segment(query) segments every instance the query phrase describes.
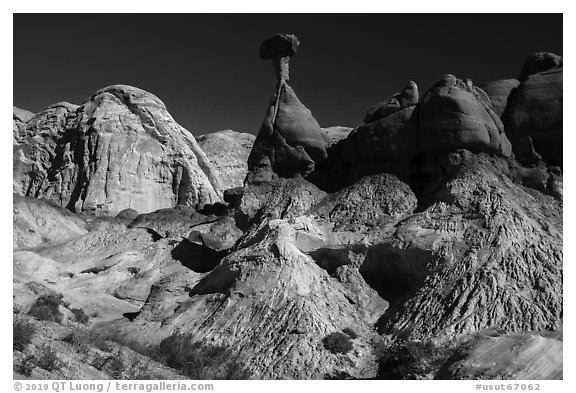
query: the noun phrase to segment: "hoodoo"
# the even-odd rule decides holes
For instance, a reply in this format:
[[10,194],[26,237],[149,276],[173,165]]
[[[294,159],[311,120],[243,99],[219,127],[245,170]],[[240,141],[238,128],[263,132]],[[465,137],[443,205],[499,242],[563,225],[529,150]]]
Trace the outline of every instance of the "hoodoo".
[[288,83],[289,77],[289,59],[296,54],[299,46],[299,42],[295,35],[287,34],[279,34],[264,41],[260,48],[260,57],[265,60],[271,59],[276,71],[277,83],[276,90],[272,98],[262,125],[248,160],[248,167],[249,173],[246,180],[250,183],[260,183],[268,181],[275,177],[292,177],[299,173],[305,177],[314,171],[316,165],[328,158],[320,126],[308,108],[302,104]]

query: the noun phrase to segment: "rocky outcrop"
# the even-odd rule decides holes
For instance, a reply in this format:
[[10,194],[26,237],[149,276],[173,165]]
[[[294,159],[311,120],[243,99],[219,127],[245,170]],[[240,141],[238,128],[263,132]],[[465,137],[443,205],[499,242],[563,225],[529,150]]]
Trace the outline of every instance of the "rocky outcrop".
[[338,126],[333,126],[331,127],[322,128],[321,131],[322,138],[324,139],[327,150],[336,144],[340,141],[347,138],[350,132],[354,129],[350,127]]
[[35,115],[31,112],[14,106],[13,109],[13,144],[17,144],[23,141],[25,137],[25,131],[26,123]]
[[547,52],[538,52],[531,55],[526,59],[524,63],[521,71],[517,78],[521,82],[525,82],[529,76],[546,71],[552,70],[556,70],[563,67],[563,58],[553,53]]
[[[514,144],[514,155],[490,95],[472,83],[447,74],[421,98],[413,81],[386,102],[370,110],[366,122],[352,130],[345,128],[322,129],[290,88],[288,63],[300,44],[293,35],[278,35],[262,43],[260,57],[272,60],[279,83],[261,130],[249,155],[247,179],[239,186],[244,168],[224,166],[241,160],[239,134],[228,131],[200,138],[209,155],[170,117],[157,97],[133,88],[114,86],[100,91],[80,107],[60,104],[26,120],[27,114],[15,114],[15,187],[58,202],[14,198],[14,303],[25,313],[42,294],[63,294],[61,309],[67,309],[64,325],[75,319],[71,309],[83,309],[95,330],[110,332],[137,348],[152,348],[168,337],[185,337],[187,343],[225,347],[230,361],[243,367],[251,377],[264,379],[371,378],[561,378],[561,333],[563,317],[563,271],[562,170],[541,145],[556,132],[557,107],[528,117],[520,103],[558,100],[557,86],[561,63],[548,56],[538,56],[524,68],[522,82],[509,96],[503,116]],[[91,202],[109,201],[114,217],[96,217],[63,209],[84,211]],[[217,170],[233,187],[224,191],[222,204]],[[535,160],[527,165],[521,149],[532,149]],[[220,165],[214,171],[208,156]]]
[[497,379],[504,380],[563,380],[563,343],[559,340],[538,335],[516,334],[497,336],[485,337],[467,345],[459,350],[455,356],[441,368],[435,379],[474,379],[493,380]]
[[389,173],[397,176],[420,193],[421,182],[426,182],[431,172],[438,172],[446,155],[463,148],[476,153],[483,152],[510,157],[512,151],[501,120],[491,108],[490,99],[484,91],[474,85],[470,80],[466,82],[451,75],[446,75],[425,94],[419,102],[417,85],[411,80],[402,91],[394,96],[387,102],[378,105],[369,111],[366,117],[368,122],[357,127],[346,137],[330,148],[330,164],[308,177],[323,190],[334,191],[351,184],[363,176],[381,173]]
[[225,130],[199,136],[196,140],[209,159],[220,180],[222,188],[225,190],[243,186],[248,170],[247,162],[256,137],[251,134],[237,132],[230,130]]
[[64,105],[53,106],[35,116],[27,123],[26,132],[29,136],[15,155],[14,190],[19,194],[50,199],[74,211],[91,212],[113,215],[126,208],[133,208],[141,212],[147,212],[166,207],[212,203],[219,201],[220,184],[212,165],[191,134],[175,122],[159,99],[151,94],[133,87],[119,85],[108,87],[99,91],[79,107]]
[[446,75],[430,90],[423,97],[419,105],[419,150],[424,153],[448,152],[455,149],[462,148],[476,152],[498,153],[506,157],[511,155],[511,147],[504,131],[504,127],[500,119],[492,110],[485,94],[475,87],[470,80],[465,82],[451,75]]
[[364,119],[364,123],[371,123],[401,109],[418,104],[419,98],[418,87],[414,81],[409,81],[400,93],[396,93],[387,101],[379,103],[370,108],[367,112]]
[[264,121],[258,134],[248,160],[249,173],[247,180],[252,183],[260,183],[269,181],[276,176],[285,177],[292,177],[298,174],[306,176],[313,172],[316,166],[324,161],[327,157],[326,146],[320,126],[309,110],[300,101],[288,83],[289,74],[288,67],[289,58],[296,54],[299,43],[294,35],[281,34],[266,40],[261,46],[261,59],[271,59],[275,67],[278,80],[276,90],[268,109]]
[[489,97],[492,108],[497,115],[501,117],[503,114],[507,104],[508,98],[513,90],[521,83],[516,79],[504,79],[485,83],[479,86]]
[[[514,168],[503,158],[460,153],[460,160],[451,160],[452,168],[427,201],[419,201],[407,185],[393,175],[383,174],[362,178],[347,188],[329,195],[300,177],[278,180],[258,186],[247,186],[236,212],[246,218],[241,229],[230,216],[189,226],[193,218],[184,211],[143,215],[131,225],[93,230],[49,249],[15,252],[16,291],[23,290],[26,283],[41,276],[50,288],[61,292],[76,306],[98,315],[93,319],[142,344],[157,343],[177,330],[231,348],[237,362],[246,364],[254,378],[317,378],[335,374],[363,378],[375,377],[378,363],[371,345],[378,338],[372,327],[376,326],[386,339],[450,339],[493,328],[506,332],[556,330],[562,321],[562,230],[561,203],[548,196],[526,189],[514,181]],[[334,356],[322,347],[322,337],[350,326],[358,335],[349,354]],[[176,224],[181,222],[182,236],[168,235]],[[188,230],[191,237],[182,240]]]
[[[59,142],[64,136],[68,128],[73,126],[76,116],[77,105],[63,102],[50,106],[43,111],[31,117],[27,122],[20,125],[18,140],[18,144],[14,145],[13,154],[13,190],[15,194],[36,197],[50,197],[49,193],[38,192],[47,181],[48,172],[54,162],[58,160],[57,156],[61,154]],[[66,204],[54,197],[50,198],[60,205]],[[66,159],[71,159],[69,151]]]
[[443,334],[463,334],[491,327],[512,331],[534,331],[559,329],[562,317],[562,204],[552,197],[528,191],[516,183],[513,169],[504,160],[473,155],[453,173],[436,193],[426,209],[403,221],[386,247],[393,251],[404,265],[416,262],[406,251],[413,250],[427,251],[430,255],[419,262],[422,269],[428,271],[427,277],[417,285],[409,299],[389,309],[380,322],[381,330],[392,333],[403,331],[413,338],[425,338]]
[[84,220],[65,209],[47,201],[38,199],[13,195],[13,249],[25,249],[43,246],[50,246],[65,242],[72,238],[80,236],[88,232],[88,226]]
[[540,158],[549,163],[562,166],[563,160],[563,68],[555,66],[551,69],[528,75],[524,81],[516,88],[509,101],[505,115],[506,131],[512,143],[516,159],[525,165],[534,165]]

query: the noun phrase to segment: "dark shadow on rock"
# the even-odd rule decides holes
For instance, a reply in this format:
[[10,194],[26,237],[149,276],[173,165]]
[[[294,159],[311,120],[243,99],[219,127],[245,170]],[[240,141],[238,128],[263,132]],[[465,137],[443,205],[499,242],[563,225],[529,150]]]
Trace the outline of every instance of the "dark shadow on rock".
[[127,318],[128,320],[132,321],[138,316],[140,311],[136,311],[138,312],[128,312],[123,314],[123,317]]
[[407,300],[422,286],[428,274],[427,264],[434,257],[430,251],[415,248],[401,249],[388,244],[378,244],[369,248],[363,263],[358,270],[368,284],[379,293],[381,297],[389,302],[390,306],[389,310],[393,309]]
[[238,276],[238,272],[230,270],[228,264],[220,264],[197,284],[192,289],[189,294],[190,298],[196,295],[221,294],[229,295],[231,286],[234,284]]
[[321,248],[307,253],[313,258],[317,265],[328,272],[328,274],[333,275],[339,266],[349,265],[353,263],[350,259],[350,251],[357,253],[361,253],[366,250],[365,246],[361,244],[351,245],[340,248]]
[[450,367],[454,364],[461,361],[466,359],[466,357],[461,351],[457,350],[456,352],[452,354],[440,368],[434,377],[434,380],[448,380],[453,379],[450,374]]
[[318,266],[322,268],[328,272],[328,274],[333,275],[338,267],[350,264],[351,262],[348,257],[348,250],[344,248],[342,249],[337,249],[323,248],[310,252],[309,254],[314,260]]
[[204,273],[212,271],[217,264],[218,264],[225,254],[222,252],[218,252],[203,246],[195,244],[187,240],[182,240],[171,252],[171,257],[182,263],[182,265],[198,273]]
[[156,242],[164,237],[159,234],[154,230],[150,228],[142,228],[145,229],[147,233],[149,233],[152,237],[153,242]]

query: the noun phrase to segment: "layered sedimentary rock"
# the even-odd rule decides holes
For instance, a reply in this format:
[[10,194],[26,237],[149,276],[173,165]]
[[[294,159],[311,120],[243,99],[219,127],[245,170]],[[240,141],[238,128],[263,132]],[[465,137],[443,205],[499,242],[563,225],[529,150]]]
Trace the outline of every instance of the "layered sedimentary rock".
[[[25,124],[21,124],[19,128],[18,140],[13,149],[13,190],[16,194],[36,197],[49,196],[39,190],[43,187],[47,187],[48,171],[59,157],[67,161],[60,164],[68,165],[72,154],[69,150],[66,155],[62,155],[62,149],[59,142],[64,136],[68,127],[73,127],[76,116],[77,105],[64,102],[52,105],[41,112],[31,117]],[[61,205],[65,205],[64,201],[58,200],[58,196],[50,198]]]
[[26,123],[35,115],[31,112],[14,106],[13,109],[13,144],[19,143],[24,139]]
[[414,81],[409,81],[400,93],[395,94],[387,101],[379,103],[368,109],[364,119],[364,123],[371,123],[403,108],[417,104],[419,99],[418,87]]
[[479,155],[462,162],[433,196],[433,201],[426,210],[404,221],[394,236],[390,247],[395,248],[403,263],[409,263],[410,257],[401,250],[417,249],[431,251],[429,259],[424,259],[422,268],[430,272],[410,299],[387,312],[381,319],[382,331],[397,332],[406,329],[413,338],[431,337],[442,332],[458,334],[494,327],[509,331],[525,331],[554,330],[560,327],[562,316],[562,204],[554,198],[538,193],[532,193],[516,183],[513,166],[503,160]]
[[[26,312],[41,293],[58,291],[70,305],[86,311],[94,328],[113,332],[140,347],[155,345],[177,332],[200,344],[223,345],[230,349],[230,359],[244,367],[252,378],[385,378],[384,363],[400,378],[562,378],[562,342],[556,339],[563,320],[562,201],[551,190],[561,194],[562,169],[539,160],[531,167],[517,164],[490,95],[471,83],[447,74],[421,98],[414,83],[369,113],[368,122],[351,131],[345,128],[321,129],[288,85],[288,61],[299,45],[295,37],[281,34],[263,43],[260,56],[272,59],[278,79],[277,90],[248,160],[249,172],[244,186],[228,189],[222,203],[173,207],[182,195],[175,191],[196,189],[182,176],[173,181],[172,195],[146,183],[132,183],[131,174],[121,173],[129,186],[173,198],[170,207],[147,213],[149,207],[124,206],[116,218],[86,216],[39,201],[37,210],[48,217],[44,229],[34,204],[15,199],[14,268],[16,305]],[[97,184],[118,201],[126,195],[114,189],[117,159],[125,170],[137,153],[142,166],[139,176],[162,183],[156,172],[160,159],[178,166],[197,165],[212,196],[218,189],[193,142],[185,138],[154,97],[123,87],[104,89],[80,107],[61,105],[26,121],[27,113],[15,115],[15,150],[32,164],[54,161],[51,180],[67,172],[89,174],[76,202],[86,204]],[[505,122],[525,120],[514,101],[554,87],[561,63],[548,56],[535,56],[504,111]],[[433,348],[419,353],[436,365],[425,372],[403,369],[402,359],[380,362],[382,355],[415,343]],[[527,132],[531,149],[538,148],[538,135],[557,126],[538,116],[516,131]],[[216,150],[239,146],[217,135],[202,140],[217,164],[229,158]],[[334,354],[323,340],[327,335],[348,331],[350,351]],[[238,185],[240,169],[221,167],[216,170],[229,175],[230,185]],[[445,351],[445,343],[466,343],[453,352]],[[100,169],[103,165],[108,176],[103,183]],[[195,201],[185,193],[183,199],[190,205]],[[175,177],[166,167],[161,176]],[[42,176],[35,189],[44,190]],[[541,70],[551,59],[552,69]],[[192,154],[196,161],[183,161]]]
[[13,198],[13,249],[23,249],[41,246],[50,246],[55,244],[62,243],[72,238],[80,236],[84,234],[88,231],[86,222],[65,209],[54,204],[42,200],[14,195]]
[[469,80],[463,81],[451,75],[446,75],[437,83],[418,101],[420,96],[416,84],[410,81],[402,91],[383,103],[377,105],[369,110],[366,116],[366,123],[359,126],[330,150],[332,163],[329,168],[311,177],[322,189],[333,190],[352,183],[363,176],[384,172],[394,174],[419,189],[422,177],[441,168],[441,161],[445,155],[463,148],[473,152],[485,152],[507,157],[512,155],[510,143],[506,136],[502,122],[498,116],[492,109],[489,96]]
[[534,380],[563,379],[563,344],[561,340],[544,337],[540,335],[515,334],[501,336],[485,337],[474,342],[459,350],[453,358],[443,365],[436,379],[478,379],[491,380],[495,379]]
[[521,82],[525,82],[528,76],[550,70],[562,68],[563,66],[563,58],[553,53],[547,52],[537,52],[527,57],[524,63],[521,71],[517,78]]
[[321,133],[326,145],[327,150],[336,144],[340,141],[347,138],[353,129],[354,128],[342,126],[333,126],[331,127],[321,128]]
[[117,85],[102,89],[79,107],[69,105],[55,105],[36,115],[27,123],[25,131],[27,136],[14,156],[14,191],[19,194],[49,199],[74,211],[92,212],[114,215],[125,208],[132,208],[144,213],[166,207],[212,203],[219,201],[220,184],[212,165],[191,134],[174,121],[161,101],[152,94],[130,86]]
[[563,67],[554,67],[550,69],[528,75],[524,81],[515,89],[506,109],[506,131],[513,145],[516,158],[522,163],[531,164],[539,159],[538,155],[547,162],[557,165],[562,165],[563,159],[562,147],[563,141]]
[[275,93],[272,98],[263,123],[259,132],[248,160],[249,174],[247,181],[254,183],[258,183],[271,180],[274,176],[287,177],[292,177],[298,174],[306,176],[313,172],[316,166],[324,161],[327,157],[326,146],[320,126],[308,108],[303,105],[287,82],[289,77],[288,63],[290,57],[296,54],[299,43],[295,36],[282,33],[267,40],[261,46],[261,59],[271,59],[275,67],[278,80]]
[[485,83],[479,86],[489,97],[492,107],[494,111],[498,116],[502,116],[506,107],[509,97],[511,93],[520,83],[517,79],[504,79]]
[[220,180],[223,189],[225,190],[242,186],[246,177],[248,170],[247,162],[256,137],[252,134],[235,132],[231,130],[220,131],[203,135],[196,138],[199,145],[208,157]]
[[446,152],[454,149],[463,148],[477,152],[499,153],[504,156],[511,156],[510,144],[504,132],[504,127],[500,119],[493,111],[485,99],[485,94],[474,87],[470,81],[465,82],[451,75],[446,75],[423,97],[419,105],[419,151],[426,153]]

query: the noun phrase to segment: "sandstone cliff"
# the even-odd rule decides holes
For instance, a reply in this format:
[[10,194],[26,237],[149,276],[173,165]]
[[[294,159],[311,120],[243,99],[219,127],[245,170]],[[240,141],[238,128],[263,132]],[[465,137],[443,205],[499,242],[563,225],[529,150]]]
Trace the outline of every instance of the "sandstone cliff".
[[22,141],[15,154],[14,163],[14,190],[17,194],[49,199],[73,211],[90,212],[113,215],[126,208],[132,208],[144,213],[166,207],[212,203],[220,200],[221,185],[212,165],[190,132],[181,127],[170,115],[161,101],[154,95],[133,87],[117,85],[104,88],[88,99],[79,107],[68,104],[55,105],[32,117],[26,124]]
[[224,130],[200,136],[196,138],[201,149],[205,152],[216,172],[224,190],[238,187],[242,187],[248,171],[247,161],[256,137],[251,134],[237,132],[230,130]]

